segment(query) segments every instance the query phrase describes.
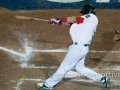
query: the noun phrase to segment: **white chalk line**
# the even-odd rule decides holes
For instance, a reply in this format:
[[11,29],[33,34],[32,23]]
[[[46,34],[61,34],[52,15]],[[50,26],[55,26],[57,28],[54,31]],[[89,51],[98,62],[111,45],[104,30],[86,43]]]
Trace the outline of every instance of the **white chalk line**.
[[[33,68],[46,69],[56,69],[60,66],[41,66],[29,65],[28,63],[28,65],[21,67],[24,68]],[[107,70],[111,71],[112,70],[117,70],[115,71],[120,70],[120,66],[111,66],[109,67],[105,67],[100,69],[96,68],[90,68],[93,70],[98,70],[96,71],[100,70],[98,71],[103,70]]]
[[[21,87],[24,82],[24,81],[28,81],[41,82],[46,81],[42,79],[38,79],[26,78],[23,78],[19,79],[19,80],[15,87],[14,86],[15,90],[21,90]],[[83,82],[94,83],[96,82],[92,80],[80,79],[73,79],[69,81],[74,82]],[[110,80],[110,83],[111,81],[114,85],[119,86],[120,80]],[[116,84],[116,82],[117,82],[117,83]],[[112,90],[113,90],[113,89],[112,88]]]
[[22,68],[33,68],[46,69],[55,69],[59,67],[57,66],[39,66],[31,65],[27,65]]
[[[16,55],[21,57],[25,57],[28,58],[24,55],[28,55],[26,53],[22,53],[12,50],[8,49],[4,47],[0,47],[0,49],[10,53],[14,55]],[[46,50],[38,50],[32,49],[32,50],[29,48],[27,48],[31,50],[28,51],[32,52],[67,52],[67,50],[65,49],[60,49]],[[30,65],[26,64],[23,68],[35,68],[48,69],[48,68],[50,69],[59,68],[57,66],[53,66],[49,67],[45,66],[38,66]],[[28,80],[35,81],[39,81],[42,79],[20,79],[15,88],[16,90],[20,90],[21,89],[21,85],[22,85],[24,81]],[[120,51],[98,51],[92,50],[89,52],[96,53],[119,53]],[[120,70],[120,66],[118,66],[114,67],[105,68],[102,70]],[[87,82],[94,82],[91,80],[86,80],[88,81],[84,80],[80,79],[81,80],[76,79],[78,80],[73,79],[72,81]],[[93,70],[101,70],[99,69],[93,68],[95,69]],[[29,56],[29,52],[28,53]],[[115,81],[114,79],[113,81]]]
[[[29,59],[33,57],[35,53],[40,53],[38,52],[42,53],[40,52],[53,53],[51,52],[56,53],[57,52],[58,53],[63,52],[67,52],[67,49],[56,49],[46,50],[42,50],[34,49],[34,48],[29,46],[28,44],[29,40],[28,39],[24,39],[25,45],[23,45],[24,51],[22,52],[20,52],[10,49],[0,46],[0,49],[7,52],[9,54],[13,54],[11,55],[10,55],[15,61],[20,62],[20,66],[23,68],[27,68],[25,67],[32,68],[30,67],[35,68],[40,68],[38,67],[32,66],[28,66],[28,61],[31,60]],[[101,51],[91,50],[88,52],[95,53],[120,53],[120,51]],[[51,66],[50,68],[52,68]]]
[[[35,50],[34,48],[33,52],[59,52],[57,53],[62,52],[67,52],[67,49],[59,49],[47,50]],[[101,51],[91,50],[88,52],[95,53],[120,53],[120,51]]]
[[41,79],[26,79],[28,78],[24,79],[26,78],[21,78],[18,82],[16,86],[17,87],[12,87],[16,89],[14,90],[20,90],[21,89],[21,85],[22,85],[24,81],[41,81]]
[[11,54],[23,57],[24,55],[23,54],[13,50],[8,49],[4,47],[1,47],[0,45],[0,49],[7,52],[11,53]]
[[[56,49],[48,50],[44,50],[32,49],[31,52],[67,52],[67,49]],[[24,54],[25,53],[21,53],[7,48],[3,47],[0,46],[0,49],[10,53],[18,56],[22,56],[23,58]],[[101,51],[91,50],[88,52],[95,53],[120,53],[120,51]]]
[[[34,51],[34,53],[37,52],[54,52],[52,53],[57,52],[58,53],[63,52],[67,52],[67,49],[59,49],[45,50],[40,50],[34,49],[28,46],[25,47],[25,52],[23,52],[21,53],[7,48],[3,47],[0,46],[0,49],[7,52],[12,54],[15,55],[19,56],[20,57],[20,61],[23,63],[19,63],[22,65],[19,65],[23,68],[35,68],[46,69],[50,69],[59,68],[56,66],[52,66],[48,67],[46,66],[42,66],[28,65],[28,63],[26,63],[30,60],[31,54],[32,52],[32,55]],[[99,51],[91,50],[88,52],[95,53],[120,53],[120,51]],[[120,66],[116,66],[114,67],[104,68],[104,70],[120,70]]]

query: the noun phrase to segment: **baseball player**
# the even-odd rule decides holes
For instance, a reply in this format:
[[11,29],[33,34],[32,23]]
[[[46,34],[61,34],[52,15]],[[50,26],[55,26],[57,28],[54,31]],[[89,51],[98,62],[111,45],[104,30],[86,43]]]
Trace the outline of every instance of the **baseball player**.
[[55,24],[64,25],[65,22],[67,22],[70,27],[70,35],[73,42],[72,45],[69,46],[68,51],[65,57],[57,71],[49,78],[42,83],[37,83],[37,87],[40,88],[51,90],[52,90],[55,85],[62,80],[67,73],[73,68],[75,68],[77,72],[81,75],[83,75],[95,81],[101,82],[107,89],[109,86],[109,80],[111,80],[107,77],[95,72],[90,69],[85,67],[84,62],[85,62],[85,58],[89,50],[89,46],[91,42],[92,38],[96,32],[96,30],[98,23],[98,19],[95,15],[95,7],[90,4],[86,4],[82,9],[80,12],[81,13],[84,15],[82,16],[64,17],[55,19],[50,19],[49,24]]

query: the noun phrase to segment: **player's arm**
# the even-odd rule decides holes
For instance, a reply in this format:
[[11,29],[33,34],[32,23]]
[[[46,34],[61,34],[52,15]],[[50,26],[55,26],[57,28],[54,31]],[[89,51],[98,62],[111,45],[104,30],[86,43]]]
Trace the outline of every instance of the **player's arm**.
[[73,23],[66,22],[62,22],[57,25],[60,25],[70,27]]
[[77,24],[82,23],[83,23],[84,19],[83,17],[79,16],[74,16],[70,17],[64,17],[60,18],[61,21],[71,23],[79,23]]
[[84,19],[83,17],[79,16],[73,16],[71,17],[63,17],[54,19],[50,19],[49,24],[53,25],[56,24],[67,26],[70,26],[74,23],[78,23],[76,24],[83,23]]
[[70,27],[73,23],[70,23],[66,21],[66,18],[57,18],[55,19],[50,19],[50,21],[48,23],[52,25],[58,24],[59,25],[66,26]]

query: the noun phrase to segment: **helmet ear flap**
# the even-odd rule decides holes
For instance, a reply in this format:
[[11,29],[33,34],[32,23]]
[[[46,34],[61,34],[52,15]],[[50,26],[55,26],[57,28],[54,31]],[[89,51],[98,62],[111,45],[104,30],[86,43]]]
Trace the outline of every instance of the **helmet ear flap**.
[[95,7],[93,7],[92,12],[94,14],[96,14],[96,11]]

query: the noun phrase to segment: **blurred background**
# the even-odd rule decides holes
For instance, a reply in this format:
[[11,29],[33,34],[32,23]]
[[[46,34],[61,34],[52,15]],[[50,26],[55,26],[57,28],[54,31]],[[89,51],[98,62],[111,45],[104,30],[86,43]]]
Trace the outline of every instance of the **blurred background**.
[[6,8],[12,10],[32,10],[36,9],[34,10],[39,9],[77,9],[82,8],[84,4],[89,4],[87,3],[93,4],[96,8],[107,9],[120,9],[120,0],[0,0],[0,7]]

